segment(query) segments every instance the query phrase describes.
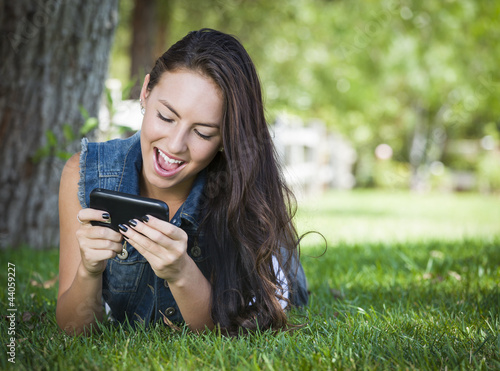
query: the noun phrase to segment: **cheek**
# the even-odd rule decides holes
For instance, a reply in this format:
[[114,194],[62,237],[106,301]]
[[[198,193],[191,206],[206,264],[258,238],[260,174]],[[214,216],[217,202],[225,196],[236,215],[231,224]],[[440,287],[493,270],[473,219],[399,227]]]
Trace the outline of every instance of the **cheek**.
[[158,128],[154,123],[149,121],[145,117],[143,120],[141,128],[141,142],[144,142],[144,144],[147,144],[156,140],[160,137],[161,137],[161,133],[159,132]]
[[155,142],[157,139],[155,133],[155,131],[150,127],[146,125],[143,125],[141,129],[141,149],[143,156],[143,160],[149,161],[150,157],[150,153],[153,151],[152,146],[153,148]]
[[208,164],[209,163],[210,163],[215,156],[217,152],[217,147],[212,146],[214,145],[208,145],[206,146],[197,146],[193,149],[192,150],[192,158],[196,158],[197,161]]

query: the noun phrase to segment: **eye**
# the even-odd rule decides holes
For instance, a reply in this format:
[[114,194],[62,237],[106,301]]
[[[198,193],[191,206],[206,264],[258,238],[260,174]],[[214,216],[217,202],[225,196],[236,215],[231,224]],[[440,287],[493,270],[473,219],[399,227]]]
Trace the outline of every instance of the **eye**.
[[205,140],[209,140],[212,136],[208,135],[205,135],[201,133],[197,130],[196,129],[194,130],[197,135],[201,138]]
[[158,110],[157,115],[157,117],[162,120],[169,123],[173,123],[174,121],[175,120],[169,119],[167,118],[162,115],[161,114]]

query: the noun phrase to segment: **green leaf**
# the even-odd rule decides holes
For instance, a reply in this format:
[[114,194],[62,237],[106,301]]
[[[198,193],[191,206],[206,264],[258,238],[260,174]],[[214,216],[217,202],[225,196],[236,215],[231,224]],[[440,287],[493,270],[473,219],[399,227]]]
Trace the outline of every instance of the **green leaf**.
[[135,79],[128,80],[124,86],[122,90],[122,100],[128,99],[131,90],[134,86],[138,79],[137,78],[133,78]]
[[121,135],[123,135],[132,131],[134,130],[129,127],[129,126],[114,124],[113,127],[119,131],[117,132]]
[[72,155],[72,153],[65,151],[61,150],[57,150],[55,155],[56,157],[61,159],[65,161],[67,161]]
[[49,129],[45,132],[48,143],[48,147],[50,148],[54,148],[57,147],[58,143],[57,137],[51,129]]
[[79,110],[84,119],[84,121],[87,121],[89,119],[89,115],[87,110],[81,105],[79,105]]
[[42,158],[47,157],[50,153],[50,149],[48,145],[45,146],[41,147],[35,152],[36,153],[32,156],[32,160],[34,164],[35,164],[39,163]]
[[109,108],[113,106],[113,101],[110,88],[109,90],[107,87],[105,90],[106,100]]
[[68,124],[64,124],[63,127],[63,134],[66,140],[66,141],[71,142],[76,139],[74,138],[76,137],[73,128]]
[[84,124],[80,130],[80,134],[82,135],[86,135],[87,134],[91,131],[98,127],[98,119],[94,117],[91,117],[87,119]]

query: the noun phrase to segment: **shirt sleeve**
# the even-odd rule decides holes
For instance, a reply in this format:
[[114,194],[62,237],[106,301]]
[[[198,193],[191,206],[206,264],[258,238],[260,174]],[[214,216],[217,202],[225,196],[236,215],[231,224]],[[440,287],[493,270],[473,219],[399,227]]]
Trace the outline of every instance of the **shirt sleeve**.
[[[278,300],[283,310],[289,305],[285,299],[289,300],[289,294],[288,283],[285,275],[279,264],[277,258],[273,255],[272,259],[274,271],[277,278],[278,289],[276,293],[276,296],[280,295],[280,298]],[[249,304],[252,305],[255,301],[255,296]]]
[[[277,296],[280,295],[285,299],[289,299],[289,292],[288,283],[285,275],[279,264],[277,258],[273,255],[272,259],[274,271],[277,278],[278,288]],[[283,309],[285,309],[288,305],[287,301],[283,299],[279,299],[280,304]]]

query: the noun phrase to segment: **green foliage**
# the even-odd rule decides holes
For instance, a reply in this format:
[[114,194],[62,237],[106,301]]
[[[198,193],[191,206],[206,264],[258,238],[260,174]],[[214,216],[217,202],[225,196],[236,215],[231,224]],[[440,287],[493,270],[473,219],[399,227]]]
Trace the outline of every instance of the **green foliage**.
[[[411,166],[425,170],[432,161],[442,160],[445,165],[462,167],[462,156],[447,163],[446,142],[459,138],[478,139],[487,134],[500,138],[500,126],[490,126],[500,118],[500,70],[496,67],[500,58],[499,29],[500,3],[493,1],[388,0],[384,1],[353,0],[347,1],[305,0],[227,0],[174,2],[169,25],[169,45],[191,30],[206,27],[215,28],[238,36],[256,63],[263,83],[269,122],[284,110],[307,119],[318,118],[349,139],[359,151],[368,150],[372,152],[379,143],[388,143],[394,150],[394,160],[408,166],[412,149],[420,155]],[[110,74],[123,80],[129,78],[124,72],[126,39],[131,35],[127,23],[132,7],[130,0],[123,0],[121,11],[124,20],[117,35],[121,46],[115,48]],[[360,173],[359,183],[373,185],[374,173]],[[419,132],[426,143],[416,148],[412,140]]]
[[482,156],[478,162],[478,167],[477,171],[478,175],[479,190],[485,191],[496,190],[500,190],[500,154],[489,151]]
[[79,132],[80,136],[83,137],[93,130],[97,128],[99,123],[97,118],[94,117],[90,117],[87,111],[84,107],[80,105],[79,108],[81,114],[84,119],[84,123]]
[[[0,251],[1,261],[16,264],[16,367],[0,357],[1,369],[39,370],[43,369],[180,370],[206,369],[229,370],[289,369],[294,370],[367,369],[500,369],[500,295],[498,281],[500,261],[499,199],[474,195],[420,198],[408,193],[397,193],[391,198],[389,193],[365,191],[347,194],[333,193],[321,200],[304,205],[298,223],[301,231],[308,231],[311,222],[321,232],[333,231],[334,236],[327,234],[329,246],[326,252],[322,241],[306,241],[301,257],[310,284],[311,300],[307,309],[291,313],[291,320],[305,325],[294,332],[261,332],[239,339],[229,339],[214,333],[192,334],[185,328],[174,330],[162,325],[147,330],[102,324],[99,333],[88,337],[72,337],[62,334],[55,323],[56,285],[58,250],[34,251],[28,248]],[[6,320],[0,322],[0,340],[6,344]],[[0,292],[0,303],[6,308],[6,289]],[[0,281],[5,288],[7,268],[0,272]],[[381,230],[386,237],[377,239],[372,230]],[[391,231],[398,228],[404,238],[395,237]],[[469,230],[468,238],[456,232],[464,229]],[[414,234],[415,225],[422,227],[419,237]],[[355,237],[350,239],[335,237],[338,233]],[[338,224],[351,217],[355,223]],[[428,232],[442,230],[440,237]],[[491,229],[479,228],[486,221]],[[402,221],[395,227],[393,220]],[[422,225],[426,217],[432,220]],[[326,214],[321,207],[332,211]]]
[[381,188],[394,189],[406,189],[410,183],[411,176],[409,166],[403,163],[390,160],[380,160],[375,162],[373,170],[374,180],[374,185]]
[[64,123],[63,129],[63,133],[65,141],[60,144],[54,131],[48,128],[45,133],[46,140],[46,144],[38,149],[33,156],[32,160],[35,164],[39,162],[42,158],[53,156],[63,160],[66,160],[70,158],[72,154],[68,152],[64,151],[68,135],[73,136],[72,131],[70,135],[67,130],[71,131],[73,129],[68,125]]
[[[65,161],[69,159],[74,154],[66,150],[71,143],[84,137],[99,127],[99,121],[97,117],[91,117],[85,107],[79,105],[79,110],[83,119],[83,123],[79,130],[75,130],[73,126],[67,123],[63,124],[62,129],[62,136],[60,139],[53,130],[49,129],[45,132],[46,141],[45,145],[41,146],[35,153],[32,158],[33,163],[37,163],[43,158],[53,156]],[[131,129],[112,123],[113,117],[116,112],[116,103],[113,99],[111,90],[106,87],[104,91],[106,106],[109,111],[112,129],[116,131],[119,135]],[[131,89],[134,85],[134,80],[127,80],[122,89],[122,94],[121,99],[127,99]]]
[[50,129],[46,130],[45,135],[46,139],[46,143],[37,150],[31,159],[36,165],[41,159],[52,156],[60,159],[64,161],[68,160],[73,154],[65,149],[73,142],[78,139],[81,139],[91,131],[97,128],[98,124],[97,118],[93,117],[89,117],[89,114],[83,106],[78,106],[84,120],[83,125],[77,133],[72,126],[67,123],[63,124],[62,129],[62,138],[59,139],[54,131]]
[[[122,95],[116,96],[115,92],[111,88],[106,85],[104,90],[105,104],[109,114],[109,125],[101,125],[99,134],[102,141],[113,139],[117,137],[127,136],[127,133],[130,133],[130,127],[118,124],[115,119],[115,115],[117,112],[118,104],[122,101],[129,99],[130,91],[134,86],[137,79],[127,79],[124,84],[121,86],[119,91]],[[97,119],[95,119],[95,126],[99,125]]]

